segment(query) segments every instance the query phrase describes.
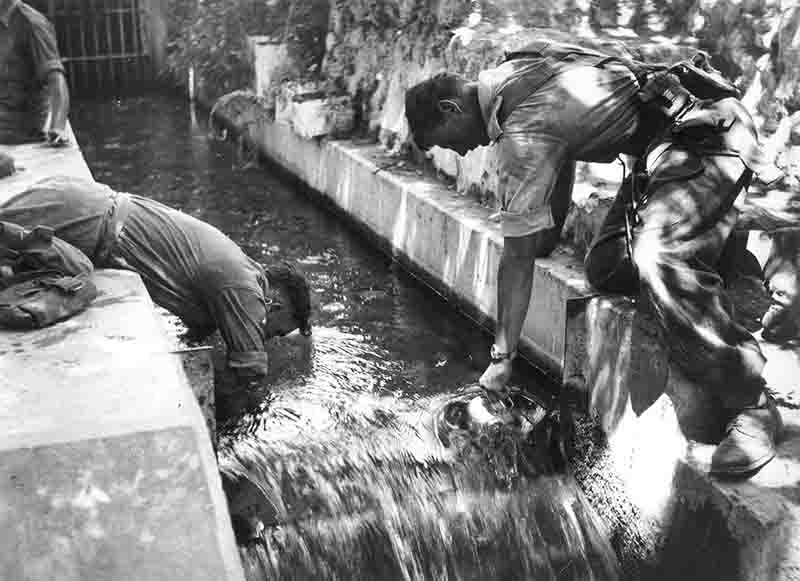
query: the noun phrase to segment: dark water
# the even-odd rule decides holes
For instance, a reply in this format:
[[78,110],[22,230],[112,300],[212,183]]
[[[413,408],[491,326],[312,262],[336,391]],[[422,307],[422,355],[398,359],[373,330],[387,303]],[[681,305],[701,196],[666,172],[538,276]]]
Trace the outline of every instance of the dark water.
[[[431,413],[454,391],[476,381],[485,365],[490,338],[343,224],[266,168],[250,164],[233,143],[210,140],[204,112],[194,114],[182,100],[162,97],[76,103],[71,121],[95,178],[120,190],[150,196],[218,226],[260,262],[287,260],[301,264],[314,292],[313,336],[308,340],[296,333],[271,344],[270,390],[243,395],[218,389],[218,415],[222,416],[219,457],[232,510],[243,545],[242,556],[249,579],[616,579],[615,561],[595,517],[570,479],[552,474],[546,451],[553,438],[541,430],[506,438],[506,447],[466,445],[455,455],[433,436]],[[549,402],[545,382],[523,369],[513,381]]]

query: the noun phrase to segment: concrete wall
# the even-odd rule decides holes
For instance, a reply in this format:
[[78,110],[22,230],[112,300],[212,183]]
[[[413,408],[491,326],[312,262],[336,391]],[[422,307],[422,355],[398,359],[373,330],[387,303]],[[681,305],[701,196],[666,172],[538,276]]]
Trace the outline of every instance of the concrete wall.
[[[0,556],[0,579],[41,581],[190,579],[215,581],[244,579],[207,424],[185,375],[179,355],[173,354],[163,325],[138,274],[124,271],[100,270],[92,275],[100,293],[86,311],[45,329],[23,332],[0,330]],[[54,150],[38,144],[1,148],[15,158],[17,174],[0,180],[0,202],[25,189],[35,181],[55,174],[92,178],[72,135],[73,146]]]

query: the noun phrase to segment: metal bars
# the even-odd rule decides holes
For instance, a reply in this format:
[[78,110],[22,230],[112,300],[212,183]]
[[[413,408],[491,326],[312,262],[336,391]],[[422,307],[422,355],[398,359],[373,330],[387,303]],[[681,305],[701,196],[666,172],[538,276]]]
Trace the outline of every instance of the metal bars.
[[60,50],[72,92],[86,96],[137,89],[153,78],[151,57],[143,40],[143,22],[147,22],[140,0],[27,0],[32,6],[46,15],[55,26]]

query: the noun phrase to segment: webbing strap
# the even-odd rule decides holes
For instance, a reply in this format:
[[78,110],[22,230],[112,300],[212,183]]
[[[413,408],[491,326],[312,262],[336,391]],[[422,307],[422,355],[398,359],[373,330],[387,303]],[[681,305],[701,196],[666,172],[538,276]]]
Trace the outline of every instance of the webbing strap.
[[[544,42],[537,42],[521,50],[507,53],[505,61],[523,58],[534,58],[545,59],[550,58],[558,62],[562,62],[572,59],[585,65],[601,68],[612,62],[618,62],[630,70],[641,87],[649,70],[654,70],[657,65],[648,66],[623,57],[611,56],[589,49],[576,46],[556,44]],[[498,125],[502,125],[514,109],[518,106],[543,85],[561,71],[551,66],[551,70],[540,75],[522,76],[503,86],[498,92],[503,99],[497,114]]]

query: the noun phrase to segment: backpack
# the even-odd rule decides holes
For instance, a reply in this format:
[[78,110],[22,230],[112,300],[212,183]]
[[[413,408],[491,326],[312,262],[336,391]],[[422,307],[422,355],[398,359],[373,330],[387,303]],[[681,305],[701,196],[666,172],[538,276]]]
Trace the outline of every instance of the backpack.
[[0,278],[0,328],[19,330],[30,330],[46,327],[85,310],[98,294],[97,288],[88,275],[66,276],[56,271],[43,270],[20,273],[7,278]]
[[[667,73],[675,75],[682,86],[698,99],[714,101],[729,97],[739,98],[742,94],[733,84],[728,81],[710,64],[708,54],[699,51],[692,59],[681,61],[673,65],[645,63],[619,54],[609,55],[594,49],[560,42],[538,41],[517,50],[505,54],[504,62],[515,59],[528,57],[539,58],[551,58],[557,61],[578,60],[587,65],[601,67],[607,63],[615,61],[624,65],[633,73],[642,88],[655,73]],[[509,94],[503,97],[509,102],[501,108],[509,112],[532,93],[546,79],[540,79],[536,85],[517,87],[512,91],[504,91]]]

